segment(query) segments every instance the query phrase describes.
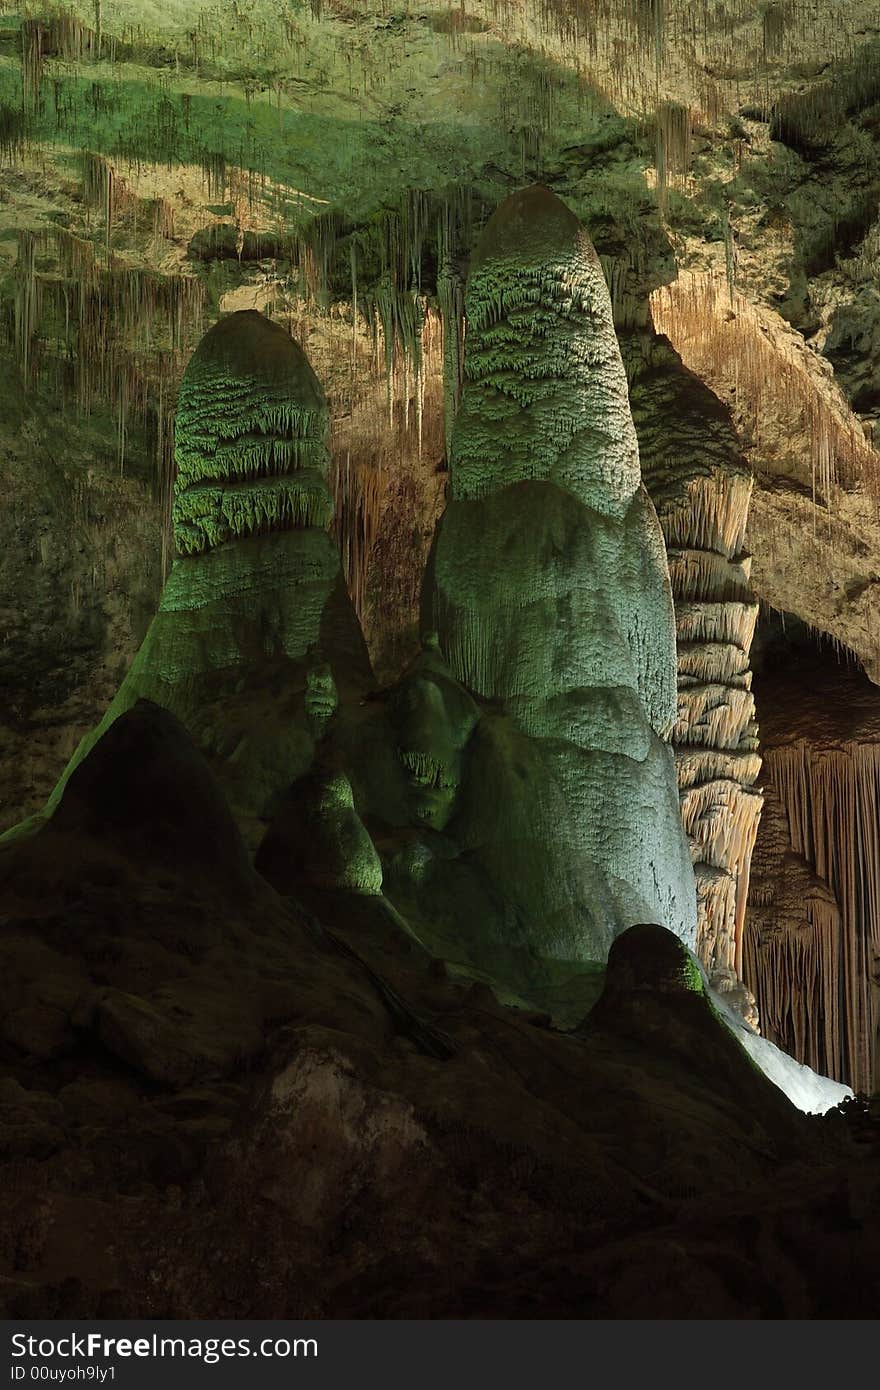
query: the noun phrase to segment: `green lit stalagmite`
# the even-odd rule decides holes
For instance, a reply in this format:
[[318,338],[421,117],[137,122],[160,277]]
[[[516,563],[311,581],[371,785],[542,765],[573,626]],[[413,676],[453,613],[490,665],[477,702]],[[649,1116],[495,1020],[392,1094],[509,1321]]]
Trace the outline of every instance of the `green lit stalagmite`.
[[325,720],[315,720],[314,691],[360,691],[372,679],[364,643],[343,582],[337,549],[328,531],[334,508],[326,479],[328,415],[324,394],[302,350],[281,327],[252,310],[222,318],[204,337],[186,368],[179,394],[175,439],[176,479],[173,515],[176,557],[156,615],[130,671],[100,726],[83,741],[53,798],[52,806],[72,769],[113,720],[142,696],[174,711],[212,762],[239,816],[266,816],[293,780],[308,769]]
[[189,363],[181,387],[176,419],[175,442],[176,481],[173,511],[175,547],[181,556],[204,552],[232,539],[291,526],[326,529],[333,517],[333,502],[326,482],[328,412],[323,392],[304,354],[283,329],[255,311],[244,311],[221,319],[202,341]]
[[[452,499],[442,520],[432,559],[425,621],[438,628],[444,654],[454,675],[530,743],[529,762],[543,767],[542,794],[531,796],[530,850],[522,855],[522,828],[505,841],[517,779],[513,766],[493,788],[509,787],[502,808],[480,807],[480,786],[473,787],[467,817],[472,851],[491,858],[497,878],[506,863],[509,883],[531,876],[516,896],[530,907],[532,945],[539,953],[570,958],[603,958],[614,935],[636,921],[658,920],[692,944],[695,930],[694,879],[679,816],[675,774],[667,741],[677,711],[674,620],[664,547],[656,515],[640,480],[638,451],[607,289],[591,241],[573,214],[550,191],[536,186],[510,197],[491,217],[473,257],[467,288],[465,381],[451,448]],[[514,738],[504,733],[511,758],[525,765]],[[560,857],[569,865],[564,878],[557,871]]]

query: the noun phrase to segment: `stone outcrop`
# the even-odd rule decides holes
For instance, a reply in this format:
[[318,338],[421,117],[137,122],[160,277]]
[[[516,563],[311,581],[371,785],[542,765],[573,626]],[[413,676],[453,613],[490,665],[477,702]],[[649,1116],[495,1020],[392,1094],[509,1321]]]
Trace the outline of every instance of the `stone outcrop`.
[[652,309],[658,329],[667,334],[688,369],[727,407],[736,433],[732,452],[744,455],[756,482],[742,523],[747,524],[746,542],[754,560],[750,578],[757,596],[776,610],[793,614],[854,652],[873,679],[880,669],[875,615],[878,565],[877,504],[878,455],[853,413],[829,365],[773,310],[749,302],[741,292],[731,290],[722,274],[683,274],[673,285],[652,295]]
[[[451,445],[452,497],[440,525],[430,568],[426,620],[439,631],[442,650],[454,676],[528,738],[563,813],[543,822],[537,839],[566,849],[571,865],[590,870],[587,880],[553,884],[554,953],[602,960],[616,932],[637,920],[658,918],[692,944],[695,930],[692,872],[679,821],[669,737],[675,718],[674,624],[663,540],[653,507],[640,481],[639,454],[605,280],[589,238],[572,213],[550,191],[537,186],[514,195],[495,210],[473,255],[466,294],[467,329],[462,397]],[[533,822],[539,827],[542,807],[534,803]]]
[[[68,782],[70,819],[0,853],[0,1122],[0,1169],[10,1201],[0,1246],[0,1306],[9,1317],[212,1316],[313,1317],[631,1316],[871,1314],[877,1299],[876,1217],[869,1214],[857,1291],[842,1293],[854,1251],[827,1228],[829,1207],[849,1221],[859,1212],[858,1166],[842,1124],[800,1115],[732,1049],[702,993],[685,990],[690,959],[675,940],[623,937],[611,963],[608,998],[593,1026],[566,1037],[533,1012],[501,1007],[488,990],[443,970],[412,942],[366,930],[341,909],[327,924],[371,960],[327,948],[327,938],[254,875],[233,898],[222,881],[193,893],[189,867],[152,840],[153,800],[133,799],[123,844],[94,831],[108,780],[180,788],[167,822],[185,840],[186,768],[200,790],[194,806],[204,817],[206,867],[216,831],[215,867],[246,856],[229,838],[216,781],[171,715],[141,708],[122,716],[104,740],[116,767],[95,747]],[[456,1049],[452,1061],[432,1055],[402,1023],[413,1014],[438,1021]],[[44,1056],[48,1030],[21,1026],[22,998],[61,1019],[49,1065]],[[797,1282],[770,1278],[797,1261]]]

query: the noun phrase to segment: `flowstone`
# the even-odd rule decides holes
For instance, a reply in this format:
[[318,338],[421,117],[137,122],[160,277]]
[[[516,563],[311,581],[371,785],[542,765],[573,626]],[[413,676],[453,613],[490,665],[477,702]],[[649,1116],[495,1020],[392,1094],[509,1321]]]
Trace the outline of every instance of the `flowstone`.
[[[451,447],[452,498],[438,528],[426,589],[423,621],[439,631],[441,648],[453,675],[490,709],[496,728],[495,762],[507,777],[484,778],[469,810],[470,833],[501,884],[529,883],[527,937],[533,952],[561,960],[604,960],[614,936],[637,921],[659,920],[692,946],[695,938],[695,881],[679,817],[676,779],[668,740],[676,715],[675,628],[665,549],[656,514],[640,480],[638,450],[607,290],[594,248],[574,215],[546,188],[534,187],[511,196],[492,216],[473,255],[466,294],[465,382]],[[522,858],[522,836],[509,830],[518,770],[527,765],[529,854]]]

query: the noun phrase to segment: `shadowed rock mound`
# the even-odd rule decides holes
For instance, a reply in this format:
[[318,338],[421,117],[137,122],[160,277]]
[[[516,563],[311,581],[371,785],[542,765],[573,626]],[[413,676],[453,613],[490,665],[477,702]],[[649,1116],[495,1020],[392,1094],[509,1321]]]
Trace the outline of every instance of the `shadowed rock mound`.
[[[490,990],[451,975],[376,910],[377,898],[325,895],[323,920],[301,914],[254,877],[247,896],[193,889],[187,866],[174,862],[151,821],[178,772],[189,769],[206,829],[221,833],[218,852],[231,851],[208,772],[169,718],[140,705],[94,750],[71,785],[62,825],[4,850],[0,895],[0,1160],[8,1207],[0,1239],[0,1300],[7,1316],[297,1317],[512,1316],[825,1316],[858,1313],[877,1305],[878,1223],[861,1202],[863,1161],[838,1120],[801,1117],[742,1059],[698,990],[680,944],[655,928],[635,930],[614,944],[606,992],[580,1036],[558,1033],[541,1015],[500,1006]],[[124,859],[109,841],[105,815],[127,769],[143,792],[124,812]],[[81,858],[75,866],[57,855],[63,836],[75,837]],[[440,1055],[426,1043],[440,1034],[451,1043]],[[862,1273],[854,1289],[842,1277],[855,1263]],[[180,823],[169,808],[167,834]]]
[[60,802],[44,834],[88,836],[138,862],[153,861],[179,874],[216,881],[224,890],[254,888],[254,876],[244,844],[215,777],[177,719],[170,712],[143,699],[115,721],[68,780]]
[[657,925],[636,925],[617,938],[609,953],[603,994],[586,1021],[586,1035],[607,1040],[619,1056],[637,1063],[647,1074],[665,1071],[675,1057],[688,1078],[684,1085],[715,1090],[718,1106],[730,1109],[742,1126],[755,1125],[778,1137],[794,1138],[800,1124],[789,1102],[755,1064],[721,1020],[706,991],[698,963],[677,938]]

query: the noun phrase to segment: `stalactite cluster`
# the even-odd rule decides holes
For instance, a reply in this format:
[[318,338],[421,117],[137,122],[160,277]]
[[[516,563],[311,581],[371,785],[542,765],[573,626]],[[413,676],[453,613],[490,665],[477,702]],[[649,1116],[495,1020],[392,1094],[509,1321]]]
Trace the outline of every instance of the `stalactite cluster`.
[[[521,141],[523,163],[540,154],[544,138],[557,117],[558,94],[572,85],[554,67],[576,75],[585,101],[599,96],[608,107],[645,117],[659,110],[660,166],[680,143],[676,109],[699,111],[711,120],[734,104],[771,105],[770,79],[780,66],[796,61],[806,37],[829,57],[851,56],[852,39],[838,19],[846,0],[829,0],[819,16],[809,0],[755,6],[754,0],[733,0],[723,7],[672,0],[544,0],[524,6],[512,0],[487,0],[466,15],[458,8],[395,17],[417,38],[427,26],[446,49],[450,63],[477,82],[492,73],[502,93],[499,116]],[[89,96],[78,75],[86,68],[95,109],[117,110],[122,94],[114,90],[113,73],[123,65],[206,82],[233,83],[246,113],[271,112],[280,134],[304,87],[343,87],[362,112],[394,97],[393,36],[372,3],[355,4],[342,15],[294,13],[270,0],[252,5],[201,7],[191,28],[151,32],[148,24],[129,23],[120,33],[108,33],[87,6],[51,9],[45,16],[22,21],[20,104],[33,123],[47,116],[50,97],[58,132],[78,137],[80,97]],[[244,117],[232,140],[197,129],[190,92],[177,92],[157,85],[155,110],[117,132],[112,151],[118,157],[155,157],[201,164],[218,198],[222,197],[228,169],[247,166],[265,185],[269,152],[266,123]],[[864,88],[870,63],[855,63],[854,78]],[[518,77],[530,66],[535,70],[527,90]]]
[[657,329],[668,336],[685,363],[723,398],[733,400],[741,435],[752,440],[757,455],[773,456],[781,438],[806,440],[814,502],[833,509],[836,487],[864,487],[875,495],[880,494],[880,459],[828,373],[824,374],[797,335],[783,333],[781,324],[772,334],[766,317],[718,275],[681,274],[673,285],[657,290],[652,297],[652,309]]
[[[287,240],[286,299],[273,307],[300,334],[313,336],[331,407],[331,483],[336,505],[336,527],[346,579],[358,616],[372,636],[378,611],[387,619],[390,596],[395,613],[406,615],[411,628],[401,642],[413,642],[420,568],[413,556],[424,555],[442,495],[441,471],[461,384],[464,332],[462,261],[481,208],[466,185],[441,196],[413,190],[369,224],[352,229],[337,212],[315,217]],[[380,534],[382,601],[371,592],[371,571]],[[405,496],[399,494],[401,474],[412,484]]]
[[106,245],[109,254],[114,230],[119,223],[124,223],[127,234],[134,240],[142,229],[145,221],[154,239],[164,241],[174,239],[174,206],[164,197],[143,199],[134,194],[108,158],[92,151],[84,151],[80,157],[83,197],[86,203],[100,212],[104,220]]
[[13,317],[8,329],[25,381],[51,380],[62,398],[87,416],[97,404],[108,404],[116,413],[118,463],[124,468],[128,425],[132,418],[149,422],[154,430],[158,487],[169,505],[173,473],[173,405],[184,356],[203,323],[204,287],[196,277],[147,271],[111,254],[99,258],[93,243],[60,227],[47,232],[19,232]]
[[789,819],[772,784],[767,784],[759,837],[753,858],[743,950],[743,975],[759,1003],[762,1033],[793,1056],[824,1075],[839,1077],[843,1074],[842,1053],[845,1007],[840,987],[841,933],[841,908],[830,886],[812,869],[804,856],[793,848]]
[[784,93],[774,105],[771,135],[797,149],[809,152],[823,149],[833,143],[848,114],[874,105],[880,96],[880,45],[875,40],[857,49],[847,63],[839,64],[830,76],[804,90]]
[[[327,341],[328,356],[335,344],[338,352],[335,369],[341,378],[331,386],[331,485],[335,500],[335,525],[348,587],[358,616],[372,638],[377,606],[389,628],[389,604],[397,614],[408,614],[414,637],[421,567],[417,561],[427,550],[418,532],[431,532],[444,482],[444,331],[437,311],[426,305],[423,317],[417,371],[407,355],[395,348],[388,368],[381,324],[374,324],[374,333],[365,334],[357,320],[350,326],[343,321]],[[374,574],[377,543],[382,557]],[[377,578],[382,591],[381,599],[376,596]],[[328,379],[335,367],[328,363]],[[349,366],[340,373],[340,362]],[[407,595],[399,589],[408,584]]]
[[47,59],[53,58],[68,64],[97,60],[102,54],[101,35],[97,30],[82,22],[75,14],[62,9],[54,13],[36,18],[24,18],[21,27],[21,64],[23,101],[26,109],[36,109],[42,100],[44,70]]
[[[868,973],[880,948],[880,827],[876,810],[880,800],[880,745],[874,742],[843,741],[836,746],[801,738],[764,749],[767,770],[788,820],[791,847],[829,887],[841,913],[839,936],[829,938],[830,913],[815,921],[816,933],[810,949],[821,956],[816,971],[823,997],[819,1019],[824,1019],[841,1052],[831,1051],[827,1060],[837,1068],[831,1074],[844,1077],[858,1091],[872,1090],[876,1020]],[[763,940],[759,918],[755,928],[754,966],[756,983],[766,973],[759,957]],[[804,972],[785,975],[787,997],[795,996]]]
[[782,65],[798,61],[806,40],[820,45],[823,54],[850,57],[851,48],[841,12],[823,4],[820,11],[808,0],[780,0],[757,6],[753,0],[732,0],[720,7],[707,0],[697,5],[684,0],[540,0],[535,14],[508,0],[489,0],[484,9],[493,21],[520,35],[566,47],[590,73],[601,73],[614,105],[649,110],[652,96],[668,77],[671,56],[693,55],[693,93],[707,111],[718,80],[736,85],[740,98],[767,99],[770,76]]

